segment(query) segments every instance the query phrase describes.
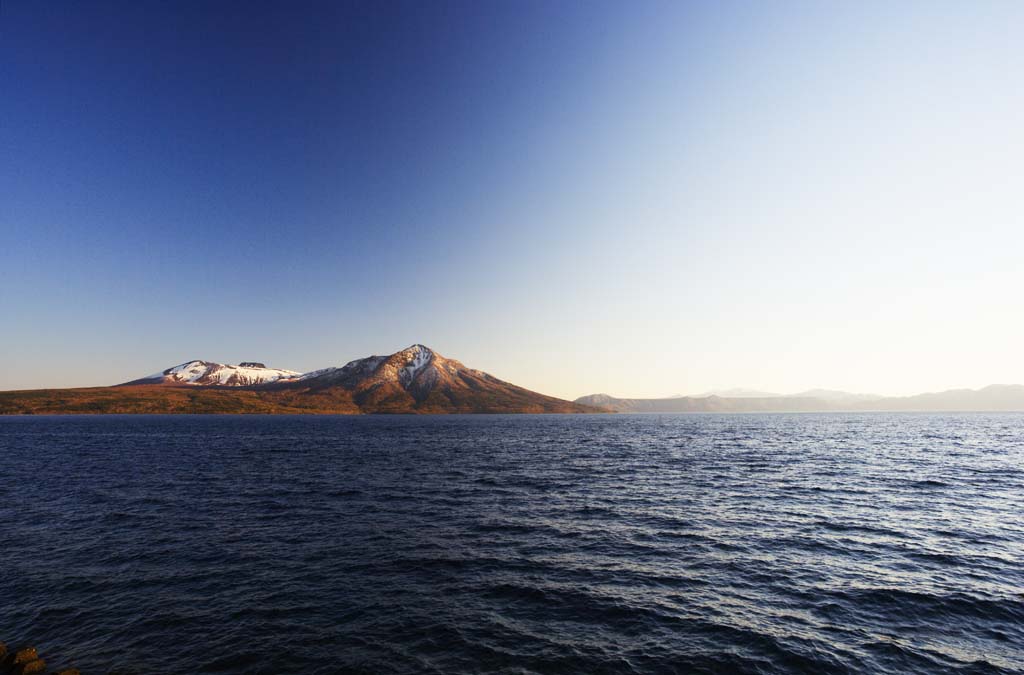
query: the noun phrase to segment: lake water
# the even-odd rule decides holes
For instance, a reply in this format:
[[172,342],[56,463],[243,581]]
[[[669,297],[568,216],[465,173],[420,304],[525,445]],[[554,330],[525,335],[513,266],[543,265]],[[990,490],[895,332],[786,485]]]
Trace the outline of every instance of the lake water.
[[334,417],[170,416],[0,418],[0,641],[33,643],[52,665],[75,665],[85,673],[703,673],[805,673],[1024,672],[1024,416],[1016,414],[755,414],[747,415]]

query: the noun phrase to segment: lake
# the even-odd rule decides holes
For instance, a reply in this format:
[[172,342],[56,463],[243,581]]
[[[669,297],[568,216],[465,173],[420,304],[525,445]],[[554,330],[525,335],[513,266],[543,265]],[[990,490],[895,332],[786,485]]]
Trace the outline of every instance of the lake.
[[93,673],[829,673],[1024,672],[1024,414],[845,414],[453,416],[100,416],[0,418],[0,641],[34,643],[49,662]]

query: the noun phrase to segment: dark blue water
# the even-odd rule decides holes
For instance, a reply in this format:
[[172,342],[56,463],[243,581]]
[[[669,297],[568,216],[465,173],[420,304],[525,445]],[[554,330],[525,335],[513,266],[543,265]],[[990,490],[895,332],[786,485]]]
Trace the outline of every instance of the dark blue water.
[[35,643],[52,664],[78,665],[84,673],[616,673],[669,672],[803,673],[1024,672],[1024,415],[795,414],[783,415],[364,417],[144,417],[0,418],[0,641]]

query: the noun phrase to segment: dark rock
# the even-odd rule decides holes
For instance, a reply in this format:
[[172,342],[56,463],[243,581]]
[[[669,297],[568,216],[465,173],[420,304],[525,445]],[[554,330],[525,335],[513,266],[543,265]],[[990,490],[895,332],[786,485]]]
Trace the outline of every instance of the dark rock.
[[35,647],[25,647],[25,648],[18,650],[9,657],[9,667],[15,667],[38,659],[38,654]]
[[238,367],[249,368],[266,368],[265,363],[255,362],[241,362]]
[[37,658],[33,660],[15,665],[12,671],[15,675],[32,675],[45,672],[46,666],[46,661],[40,658]]

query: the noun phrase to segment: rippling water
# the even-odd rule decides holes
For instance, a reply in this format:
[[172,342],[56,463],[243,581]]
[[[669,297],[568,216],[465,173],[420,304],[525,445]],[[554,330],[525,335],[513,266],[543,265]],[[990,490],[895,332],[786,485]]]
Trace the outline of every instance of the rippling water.
[[783,415],[364,417],[86,417],[0,419],[0,640],[34,642],[53,665],[77,665],[85,673],[427,673],[476,672],[544,673],[717,672],[790,673],[1022,672],[1024,668],[1024,415],[795,414]]

